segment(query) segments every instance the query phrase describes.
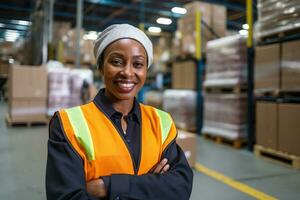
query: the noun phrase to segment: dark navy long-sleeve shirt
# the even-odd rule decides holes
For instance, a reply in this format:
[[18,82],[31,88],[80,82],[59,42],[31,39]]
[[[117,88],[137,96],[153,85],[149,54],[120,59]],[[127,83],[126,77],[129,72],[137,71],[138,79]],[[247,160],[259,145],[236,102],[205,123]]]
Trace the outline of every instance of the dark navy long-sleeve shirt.
[[[193,175],[183,152],[174,140],[163,153],[162,158],[167,158],[171,168],[166,172],[162,174],[154,174],[150,173],[141,176],[124,174],[114,174],[110,176],[98,177],[103,179],[108,195],[106,199],[115,199],[166,200],[188,200],[192,189]],[[66,138],[61,125],[59,114],[56,113],[51,120],[49,128],[48,155],[46,173],[46,192],[48,200],[91,200],[96,199],[87,195],[86,186],[86,182],[84,173],[83,162],[81,158],[73,148]],[[104,90],[101,90],[94,99],[94,102],[99,109],[99,112],[103,112],[113,122],[127,144],[135,162],[135,166],[139,166],[140,150],[141,113],[139,103],[135,99],[134,105],[130,113],[125,118],[127,122],[127,130],[122,130],[121,121],[122,114],[114,110],[111,103],[104,94]]]

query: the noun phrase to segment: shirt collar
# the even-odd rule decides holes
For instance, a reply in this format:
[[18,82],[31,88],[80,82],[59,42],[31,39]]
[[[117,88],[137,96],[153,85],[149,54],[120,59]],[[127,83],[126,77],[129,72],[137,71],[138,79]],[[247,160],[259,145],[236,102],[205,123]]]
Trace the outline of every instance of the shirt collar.
[[[111,102],[105,95],[105,88],[102,88],[95,97],[93,101],[94,101],[94,103],[100,107],[105,114],[106,114],[111,118],[113,117],[118,118],[122,116],[122,113],[119,112],[114,109]],[[132,110],[129,112],[128,117],[133,117],[131,118],[139,123],[140,123],[141,119],[141,113],[140,106],[136,98],[134,98],[134,102]]]

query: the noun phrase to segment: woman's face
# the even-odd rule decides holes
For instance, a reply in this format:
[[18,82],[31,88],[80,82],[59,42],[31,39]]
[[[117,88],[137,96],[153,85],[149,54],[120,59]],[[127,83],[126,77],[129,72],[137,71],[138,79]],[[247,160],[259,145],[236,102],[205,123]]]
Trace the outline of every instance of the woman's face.
[[138,42],[132,39],[121,39],[114,42],[108,46],[104,52],[104,57],[103,66],[100,66],[100,69],[104,77],[104,81],[106,86],[106,95],[113,100],[126,100],[133,99],[134,97],[144,84],[146,79],[147,69],[147,55],[145,50],[142,45]]

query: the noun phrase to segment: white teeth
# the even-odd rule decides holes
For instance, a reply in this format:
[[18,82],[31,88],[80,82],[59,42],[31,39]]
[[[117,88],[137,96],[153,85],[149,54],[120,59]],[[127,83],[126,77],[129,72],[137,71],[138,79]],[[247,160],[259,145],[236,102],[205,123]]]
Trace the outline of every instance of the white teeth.
[[135,85],[132,83],[119,83],[119,86],[123,88],[131,88]]

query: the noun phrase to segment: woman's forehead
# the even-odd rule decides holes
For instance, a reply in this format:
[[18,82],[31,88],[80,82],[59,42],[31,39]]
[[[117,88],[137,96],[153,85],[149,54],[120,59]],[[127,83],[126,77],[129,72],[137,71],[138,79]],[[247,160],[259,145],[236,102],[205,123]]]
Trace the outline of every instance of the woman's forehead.
[[113,42],[105,49],[104,54],[108,55],[109,54],[117,52],[118,53],[123,53],[121,52],[130,53],[138,54],[142,55],[147,56],[146,50],[145,50],[144,46],[137,41],[133,39],[129,38],[124,38]]

